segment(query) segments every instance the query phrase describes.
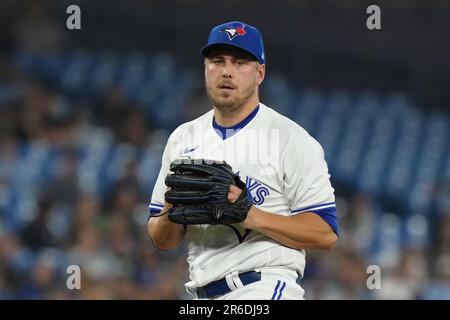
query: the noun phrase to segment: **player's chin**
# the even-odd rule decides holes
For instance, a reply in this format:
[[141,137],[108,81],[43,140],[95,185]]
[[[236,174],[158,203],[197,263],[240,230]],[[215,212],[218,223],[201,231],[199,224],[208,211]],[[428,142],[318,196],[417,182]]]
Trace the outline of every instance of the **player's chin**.
[[236,100],[233,96],[229,95],[223,96],[225,95],[220,95],[215,97],[214,101],[213,101],[215,106],[226,108],[229,107],[234,106],[236,102],[235,100]]
[[234,95],[234,89],[219,89],[216,94],[217,98],[222,99],[229,99],[233,97]]

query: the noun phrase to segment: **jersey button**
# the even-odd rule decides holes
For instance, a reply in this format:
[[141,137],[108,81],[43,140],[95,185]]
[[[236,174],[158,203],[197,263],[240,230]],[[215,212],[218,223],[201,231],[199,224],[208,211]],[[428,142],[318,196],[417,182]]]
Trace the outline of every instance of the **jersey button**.
[[203,272],[205,270],[205,266],[203,265],[201,265],[200,268]]

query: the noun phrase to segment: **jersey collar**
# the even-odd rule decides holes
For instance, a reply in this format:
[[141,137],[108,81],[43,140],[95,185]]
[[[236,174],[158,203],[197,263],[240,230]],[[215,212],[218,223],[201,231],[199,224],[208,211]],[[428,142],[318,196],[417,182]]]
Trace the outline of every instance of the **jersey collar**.
[[233,126],[229,127],[225,127],[220,125],[216,123],[214,115],[213,118],[212,125],[217,134],[224,140],[228,138],[229,138],[235,134],[241,129],[245,127],[256,115],[258,112],[260,107],[259,103],[254,109],[247,117],[237,124]]

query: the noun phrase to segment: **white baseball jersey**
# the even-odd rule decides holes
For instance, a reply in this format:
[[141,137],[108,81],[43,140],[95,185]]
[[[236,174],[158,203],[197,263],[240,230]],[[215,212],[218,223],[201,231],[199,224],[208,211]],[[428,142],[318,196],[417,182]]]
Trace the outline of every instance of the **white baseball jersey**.
[[[153,193],[150,206],[150,215],[160,212],[164,203],[164,195],[167,189],[164,183],[171,161],[186,157],[226,161],[246,184],[253,198],[254,205],[261,210],[279,215],[289,216],[306,212],[314,212],[321,216],[333,229],[336,233],[338,228],[335,205],[334,190],[331,185],[323,150],[319,143],[299,125],[268,107],[260,103],[248,117],[232,128],[223,128],[215,123],[213,110],[194,120],[180,126],[171,134],[162,157],[162,166]],[[279,267],[297,271],[302,277],[305,265],[305,252],[287,247],[263,234],[243,228],[239,223],[232,226],[216,225],[187,225],[186,230],[186,239],[188,243],[188,258],[190,281],[186,285],[188,292],[221,278],[233,271],[243,272],[264,267]]]

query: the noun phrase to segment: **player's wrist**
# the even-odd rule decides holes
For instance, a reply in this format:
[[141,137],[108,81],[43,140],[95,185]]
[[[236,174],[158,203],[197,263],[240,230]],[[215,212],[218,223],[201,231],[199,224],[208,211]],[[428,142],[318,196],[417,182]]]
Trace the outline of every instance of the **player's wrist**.
[[246,218],[242,223],[242,225],[246,228],[254,230],[256,230],[261,227],[260,226],[261,222],[259,218],[259,212],[257,212],[261,210],[257,209],[253,204],[249,211]]

